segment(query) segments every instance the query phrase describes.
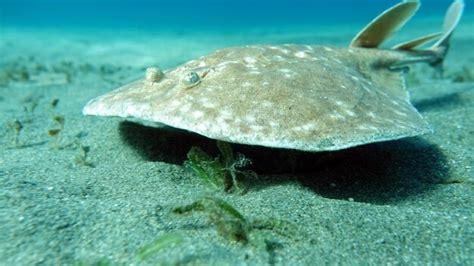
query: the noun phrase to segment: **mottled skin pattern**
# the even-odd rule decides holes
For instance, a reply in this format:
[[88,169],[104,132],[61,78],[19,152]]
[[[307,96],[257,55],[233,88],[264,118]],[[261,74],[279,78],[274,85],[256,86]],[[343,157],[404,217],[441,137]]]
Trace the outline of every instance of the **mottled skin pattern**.
[[[161,80],[156,82],[144,79],[132,83],[93,100],[84,109],[84,114],[130,118],[148,124],[162,124],[191,131],[211,138],[237,143],[311,151],[337,150],[362,144],[419,135],[430,131],[429,126],[410,103],[401,72],[388,69],[392,64],[405,60],[407,53],[390,50],[355,48],[337,48],[321,46],[295,45],[275,46],[249,46],[223,49],[165,72]],[[195,72],[202,78],[194,86],[182,81],[189,72]]]

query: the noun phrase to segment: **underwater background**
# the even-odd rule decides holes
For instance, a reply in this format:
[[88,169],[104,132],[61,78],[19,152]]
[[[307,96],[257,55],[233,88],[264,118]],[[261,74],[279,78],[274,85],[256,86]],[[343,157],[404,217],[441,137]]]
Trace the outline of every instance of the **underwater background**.
[[[354,35],[376,16],[399,1],[355,0],[320,1],[288,0],[260,1],[244,0],[158,1],[128,0],[0,0],[0,179],[0,265],[391,265],[395,264],[436,265],[474,265],[474,59],[474,1],[467,0],[464,15],[452,38],[442,79],[427,65],[414,65],[406,77],[412,103],[433,128],[433,133],[413,138],[371,144],[340,151],[318,154],[254,147],[232,147],[254,161],[246,170],[239,180],[242,191],[227,191],[218,179],[211,182],[194,170],[204,161],[208,167],[219,154],[215,141],[185,132],[145,127],[116,118],[87,117],[82,115],[82,108],[91,99],[144,76],[147,66],[171,68],[220,48],[250,44],[316,44],[347,47]],[[416,16],[383,47],[441,30],[445,11],[451,0],[424,0]],[[206,152],[193,161],[188,154],[197,147]]]
[[[228,27],[234,28],[238,27],[283,26],[302,24],[352,23],[362,21],[366,21],[387,8],[399,2],[395,0],[378,1],[374,0],[342,0],[332,1],[284,0],[264,1],[241,0],[237,1],[227,0],[175,1],[167,0],[98,0],[1,0],[0,5],[0,15],[2,24],[12,26],[29,26],[63,28],[86,28],[91,29],[113,28],[117,29],[124,28],[167,30],[178,27],[180,31],[214,28],[224,29]],[[418,17],[440,16],[440,12],[450,4],[450,0],[430,0],[424,2],[424,6],[418,12]],[[473,10],[468,1],[466,11],[467,15]]]

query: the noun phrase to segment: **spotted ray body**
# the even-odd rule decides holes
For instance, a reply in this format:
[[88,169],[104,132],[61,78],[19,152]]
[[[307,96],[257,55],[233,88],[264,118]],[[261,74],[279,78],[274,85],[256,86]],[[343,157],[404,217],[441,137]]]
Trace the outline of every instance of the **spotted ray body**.
[[[236,143],[311,151],[337,150],[367,143],[396,139],[423,134],[431,130],[428,124],[412,105],[405,87],[402,67],[413,62],[427,62],[435,66],[439,65],[446,54],[447,42],[459,19],[462,9],[462,1],[458,0],[450,7],[451,13],[457,11],[456,19],[451,18],[443,34],[436,34],[406,43],[393,50],[371,48],[378,45],[389,35],[387,31],[395,31],[417,10],[418,1],[404,2],[388,10],[371,23],[354,39],[350,48],[309,45],[261,45],[225,48],[162,73],[159,69],[150,68],[145,79],[139,80],[90,101],[84,108],[84,114],[122,117],[149,125],[165,125],[194,132],[215,139]],[[413,50],[419,45],[432,38],[441,38],[432,48],[427,50]],[[402,18],[388,20],[385,35],[380,39],[380,22],[395,14]]]

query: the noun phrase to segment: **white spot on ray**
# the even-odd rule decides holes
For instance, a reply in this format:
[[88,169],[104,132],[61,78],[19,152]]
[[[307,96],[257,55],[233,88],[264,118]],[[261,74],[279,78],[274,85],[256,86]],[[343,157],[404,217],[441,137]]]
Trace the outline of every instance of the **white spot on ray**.
[[249,123],[255,123],[256,121],[256,117],[251,115],[246,115],[244,118],[245,121]]
[[218,122],[214,124],[227,124],[226,120],[228,120],[228,118],[221,116],[220,116],[216,118],[216,122]]
[[409,116],[406,114],[406,113],[398,111],[399,110],[393,110],[394,112],[395,113],[400,116],[407,117]]
[[371,93],[372,92],[367,86],[363,85],[362,84],[362,88],[367,92]]
[[400,104],[399,101],[398,101],[391,99],[390,102],[397,106],[401,105]]
[[359,81],[360,79],[356,76],[352,75],[351,78],[355,81]]
[[174,118],[171,120],[173,124],[179,124],[183,123],[183,121],[182,117],[178,116],[174,116],[176,117],[172,117]]
[[317,128],[317,125],[314,123],[307,123],[309,124],[305,124],[301,126],[293,127],[292,129],[296,131],[311,131]]
[[251,66],[253,67],[249,67],[250,72],[261,72],[258,70],[261,70],[257,67]]
[[224,67],[230,64],[237,64],[240,62],[233,60],[229,61],[225,61],[221,63],[218,64],[217,67]]
[[382,90],[380,90],[380,94],[381,94],[387,98],[391,98],[390,97],[387,93]]
[[227,118],[231,118],[233,114],[233,112],[227,109],[225,109],[221,110],[221,113],[220,113],[222,117]]
[[197,110],[192,112],[192,116],[197,119],[198,119],[204,116],[204,112]]
[[281,126],[280,125],[280,124],[273,121],[269,121],[269,125],[274,128],[277,127]]
[[256,63],[256,59],[253,57],[244,57],[244,61],[247,63],[252,64]]
[[206,101],[203,101],[202,105],[207,108],[215,108],[216,106],[216,104],[211,101],[210,102],[207,98]]
[[273,58],[277,61],[281,61],[279,62],[286,61],[285,58],[284,58],[280,55],[274,55]]
[[357,115],[353,112],[354,111],[348,110],[343,111],[349,116],[353,117]]
[[229,130],[229,126],[226,122],[222,121],[217,122],[219,123],[215,123],[211,124],[210,131],[215,132],[225,132]]
[[283,68],[278,70],[281,72],[284,73],[292,73],[292,71],[291,70],[286,68]]
[[196,127],[197,131],[204,132],[206,132],[208,130],[208,126],[203,123],[200,123],[196,125]]
[[367,125],[357,125],[356,128],[360,130],[367,131],[370,129]]
[[180,109],[180,111],[184,113],[188,113],[191,109],[189,104],[185,104],[187,105],[183,105]]
[[334,113],[329,115],[332,119],[337,120],[345,120],[345,117],[339,113],[337,112]]
[[261,131],[265,128],[263,126],[254,124],[255,125],[250,125],[250,128],[255,131]]
[[295,54],[296,57],[301,58],[305,58],[307,56],[305,52],[301,51],[297,52]]
[[181,102],[178,100],[177,99],[173,100],[170,104],[170,106],[175,107],[179,106],[180,104],[181,106]]

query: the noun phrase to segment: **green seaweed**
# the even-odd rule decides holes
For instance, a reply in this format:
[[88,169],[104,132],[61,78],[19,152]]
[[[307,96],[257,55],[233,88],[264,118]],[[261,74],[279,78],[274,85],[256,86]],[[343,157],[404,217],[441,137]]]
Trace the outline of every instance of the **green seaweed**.
[[73,80],[74,75],[76,72],[76,68],[73,62],[69,61],[61,61],[59,64],[52,66],[52,72],[59,74],[64,75],[64,79],[66,83],[71,83]]
[[213,214],[217,212],[234,218],[243,222],[247,222],[244,216],[232,206],[228,203],[220,199],[210,196],[206,196],[190,204],[174,208],[172,213],[182,214],[186,214],[194,211],[198,211],[209,212]]
[[138,256],[140,260],[143,260],[163,250],[180,244],[183,242],[183,238],[180,234],[176,233],[167,233],[169,234],[162,235],[151,244],[144,247],[140,249]]
[[62,133],[64,128],[65,122],[65,117],[61,115],[55,115],[51,117],[54,123],[54,124],[53,128],[48,129],[48,135],[53,138],[53,142],[52,143],[54,148],[63,148],[61,147],[62,137]]
[[75,166],[79,166],[96,167],[93,163],[89,161],[88,157],[88,153],[91,149],[87,146],[84,146],[81,142],[79,138],[76,137],[73,143],[78,153],[76,155],[73,159],[73,162]]
[[228,142],[217,141],[217,146],[220,152],[220,156],[213,158],[198,147],[192,147],[187,156],[188,160],[184,164],[189,168],[202,180],[213,188],[216,189],[222,189],[225,191],[229,191],[233,190],[241,191],[238,183],[238,179],[240,176],[249,177],[253,177],[257,175],[253,172],[248,170],[240,170],[243,168],[251,164],[251,161],[242,154],[234,154],[231,146]]
[[178,214],[187,214],[193,212],[203,212],[207,214],[209,223],[215,226],[217,232],[226,239],[243,243],[247,243],[250,225],[245,217],[236,209],[228,203],[220,199],[214,197],[206,196],[188,205],[177,207],[172,210],[173,213]]
[[237,159],[234,155],[234,153],[230,144],[226,142],[221,141],[217,141],[217,146],[220,152],[221,152],[222,158],[221,162],[225,171],[227,175],[231,177],[232,185],[234,189],[240,190],[238,183],[238,176],[253,177],[257,174],[253,173],[255,172],[239,170],[251,164],[251,160],[247,158],[243,155],[239,153],[237,155]]
[[[111,65],[100,65],[99,67],[95,67],[88,63],[82,64],[78,64],[71,61],[52,62],[47,65],[41,63],[35,58],[31,56],[29,57],[21,56],[16,58],[12,58],[9,62],[0,63],[0,86],[7,86],[11,83],[21,82],[22,83],[29,82],[52,83],[68,84],[74,82],[80,74],[88,74],[97,75],[101,78],[108,81],[113,81],[112,76],[125,70],[123,68]],[[132,68],[127,68],[126,70],[130,70]]]
[[73,265],[78,266],[105,266],[116,265],[116,264],[105,258],[99,258],[101,259],[96,259],[92,261],[78,261],[73,264]]
[[258,230],[265,230],[270,231],[284,237],[289,238],[293,238],[299,235],[298,230],[298,228],[292,223],[288,221],[280,219],[271,218],[269,219],[263,219],[253,220],[252,223],[252,228]]
[[54,109],[58,106],[59,102],[59,99],[57,98],[53,98],[55,99],[51,100],[50,105],[52,109]]
[[277,255],[277,251],[283,248],[283,246],[280,242],[269,240],[265,240],[265,249],[269,256],[268,263],[268,265],[276,265],[277,263],[276,259]]
[[197,147],[192,147],[187,156],[188,160],[185,162],[185,166],[190,169],[206,184],[210,186],[215,189],[219,189],[225,186],[226,179],[224,170],[220,162],[217,158],[213,159],[206,153],[201,149]]
[[465,66],[463,66],[461,70],[451,74],[451,79],[454,80],[452,81],[457,83],[466,82],[470,82],[474,81],[474,74],[469,67]]
[[216,144],[222,156],[222,161],[223,165],[227,167],[227,166],[232,165],[235,161],[234,153],[230,144],[226,142],[220,141],[216,141]]
[[25,117],[24,120],[26,123],[30,123],[32,120],[34,112],[36,109],[38,107],[41,96],[35,95],[29,95],[22,100],[23,105],[23,109]]
[[11,136],[11,144],[15,147],[17,148],[21,146],[20,135],[22,131],[23,127],[23,125],[21,121],[17,119],[15,119],[8,123],[7,124],[7,128],[9,129]]
[[218,234],[227,240],[247,244],[250,240],[250,235],[252,231],[257,230],[261,231],[263,230],[288,238],[293,238],[299,234],[297,227],[290,222],[284,220],[272,218],[260,220],[251,220],[247,218],[239,211],[229,203],[221,199],[210,196],[206,196],[187,205],[176,207],[172,209],[173,213],[182,215],[197,212],[201,212],[207,215],[209,224],[213,225]]
[[26,58],[20,57],[11,62],[0,65],[0,86],[5,86],[12,82],[25,82],[30,80],[33,75],[37,74],[35,70],[31,68],[34,58],[32,57]]
[[53,116],[52,120],[53,118],[53,122],[54,121],[58,124],[61,130],[64,128],[65,121],[65,117],[63,116]]
[[247,221],[241,213],[228,203],[220,199],[214,198],[209,197],[208,199],[212,200],[219,208],[227,214],[239,220],[244,223],[247,223]]

